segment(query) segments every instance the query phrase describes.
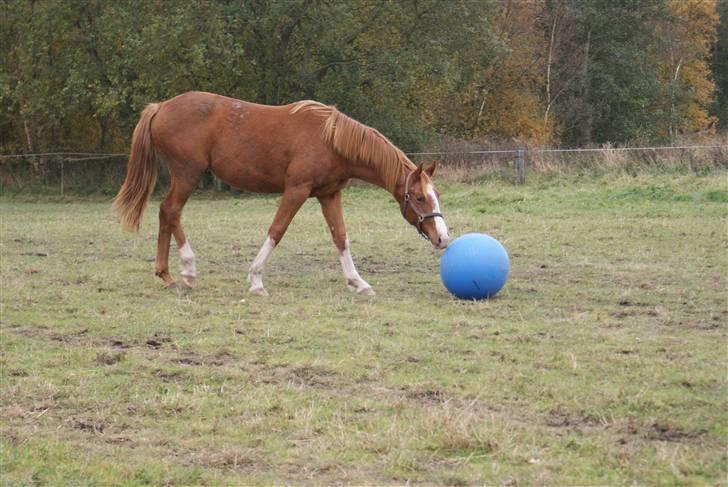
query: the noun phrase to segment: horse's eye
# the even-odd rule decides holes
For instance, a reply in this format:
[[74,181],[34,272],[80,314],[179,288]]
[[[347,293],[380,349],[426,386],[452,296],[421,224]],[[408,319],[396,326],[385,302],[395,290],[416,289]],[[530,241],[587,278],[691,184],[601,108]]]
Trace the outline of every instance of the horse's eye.
[[422,196],[417,196],[416,199],[419,202],[424,202],[424,197]]

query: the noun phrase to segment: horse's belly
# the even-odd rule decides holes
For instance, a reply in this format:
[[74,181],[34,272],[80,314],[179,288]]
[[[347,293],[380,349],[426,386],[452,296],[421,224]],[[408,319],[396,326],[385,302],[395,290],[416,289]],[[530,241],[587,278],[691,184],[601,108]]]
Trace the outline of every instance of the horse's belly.
[[246,163],[245,161],[215,164],[214,161],[211,166],[212,172],[225,183],[237,189],[244,191],[260,193],[282,193],[284,189],[284,168],[277,172],[272,168],[265,165]]

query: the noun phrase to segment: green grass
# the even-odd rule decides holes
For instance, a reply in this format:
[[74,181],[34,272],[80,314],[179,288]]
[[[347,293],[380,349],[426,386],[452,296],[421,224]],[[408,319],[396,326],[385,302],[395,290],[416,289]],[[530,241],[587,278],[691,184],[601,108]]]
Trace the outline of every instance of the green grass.
[[352,187],[345,194],[345,211],[352,251],[360,272],[379,294],[369,300],[349,293],[316,202],[307,202],[273,255],[264,278],[270,298],[247,297],[246,270],[264,239],[278,200],[265,197],[193,198],[184,215],[185,228],[198,258],[199,283],[196,291],[167,291],[153,276],[157,202],[152,203],[139,236],[125,234],[116,226],[108,201],[64,199],[51,203],[20,195],[2,197],[2,240],[0,481],[3,485],[280,484],[573,484],[725,484],[728,433],[726,383],[727,189],[726,172],[703,175],[614,175],[574,178],[536,178],[523,188],[485,179],[476,184],[442,183],[443,209],[455,236],[470,231],[488,232],[502,241],[511,254],[512,272],[506,288],[494,299],[482,302],[460,302],[447,295],[438,278],[438,255],[403,222],[391,197],[379,189]]

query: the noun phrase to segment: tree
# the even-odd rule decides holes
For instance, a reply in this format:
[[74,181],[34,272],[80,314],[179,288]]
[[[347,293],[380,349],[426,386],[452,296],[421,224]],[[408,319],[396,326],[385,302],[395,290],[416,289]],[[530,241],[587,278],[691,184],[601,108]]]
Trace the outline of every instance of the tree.
[[[660,94],[660,86],[654,51],[656,43],[655,22],[664,15],[664,0],[584,0],[570,4],[577,31],[573,39],[580,48],[575,50],[581,61],[576,80],[559,108],[563,140],[570,145],[581,145],[593,142],[602,143],[654,138],[656,131],[654,120]],[[576,116],[575,120],[570,121],[568,107],[573,99],[576,106],[587,106],[585,112]]]
[[82,150],[125,150],[141,109],[149,102],[164,100],[188,90],[203,90],[263,103],[282,104],[310,97],[334,105],[358,119],[380,129],[405,149],[417,149],[433,134],[479,139],[490,137],[572,145],[641,139],[654,140],[708,131],[716,124],[715,114],[726,114],[726,26],[721,23],[715,45],[718,10],[725,16],[728,2],[712,0],[359,0],[340,1],[324,0],[217,0],[166,2],[52,0],[46,1],[6,0],[6,15],[0,16],[0,40],[5,48],[0,61],[0,148],[5,151]]
[[661,43],[657,56],[664,95],[662,111],[665,115],[659,129],[659,134],[673,141],[677,135],[684,133],[703,133],[715,131],[716,118],[708,113],[713,97],[715,85],[711,77],[709,62],[712,49],[715,43],[718,18],[715,0],[670,0],[667,5],[670,16],[658,25]]
[[724,1],[719,1],[716,8],[719,18],[717,29],[717,41],[714,47],[713,52],[711,70],[716,87],[715,99],[711,109],[711,114],[718,119],[717,127],[725,131],[728,127],[728,2]]
[[500,0],[493,16],[494,29],[499,38],[508,48],[481,72],[481,82],[476,87],[479,99],[474,100],[476,105],[480,102],[477,114],[472,122],[474,136],[487,134],[501,138],[515,138],[541,144],[551,142],[552,128],[549,120],[543,117],[545,111],[542,101],[542,88],[544,84],[544,72],[545,52],[539,20],[543,12],[543,1],[525,2],[510,0]]

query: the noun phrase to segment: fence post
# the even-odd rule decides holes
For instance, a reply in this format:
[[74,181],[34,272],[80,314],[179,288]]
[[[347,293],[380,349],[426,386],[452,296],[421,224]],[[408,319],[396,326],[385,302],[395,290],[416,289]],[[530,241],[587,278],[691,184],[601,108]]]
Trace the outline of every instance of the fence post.
[[62,197],[64,194],[64,159],[62,156],[60,159],[60,193]]
[[516,175],[516,184],[520,185],[525,184],[525,151],[522,149],[518,149],[516,155],[515,163]]

